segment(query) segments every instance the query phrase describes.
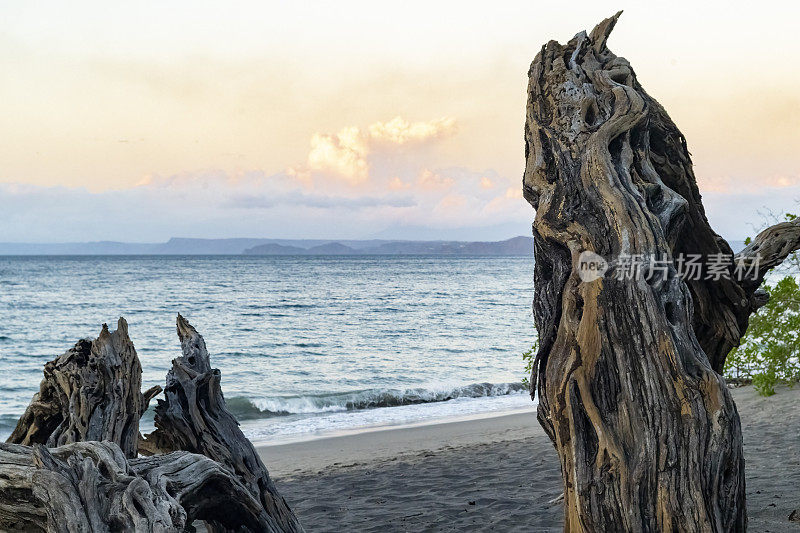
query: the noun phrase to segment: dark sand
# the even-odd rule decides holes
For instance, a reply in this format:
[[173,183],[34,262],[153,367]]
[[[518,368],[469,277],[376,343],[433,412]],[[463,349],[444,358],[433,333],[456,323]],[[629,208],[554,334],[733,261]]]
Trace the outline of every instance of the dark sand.
[[[279,488],[308,531],[561,531],[562,505],[547,503],[562,492],[557,455],[531,412],[473,420],[371,432],[291,444],[259,448]],[[792,510],[800,508],[800,385],[792,389],[781,389],[773,398],[759,398],[750,387],[733,390],[743,423],[750,531],[759,532],[800,531],[800,523],[787,520]]]

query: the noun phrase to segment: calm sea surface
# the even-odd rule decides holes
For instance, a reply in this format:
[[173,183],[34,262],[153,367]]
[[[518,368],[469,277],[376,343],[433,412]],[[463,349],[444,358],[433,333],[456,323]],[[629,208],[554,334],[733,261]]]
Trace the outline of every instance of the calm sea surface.
[[[124,316],[143,366],[143,388],[162,383],[171,360],[181,352],[175,329],[175,314],[181,312],[204,336],[214,365],[222,371],[222,385],[229,407],[237,414],[248,437],[264,441],[279,441],[369,426],[398,424],[528,406],[531,401],[518,382],[523,378],[521,352],[530,347],[535,335],[530,308],[533,295],[533,258],[369,257],[327,257],[175,256],[104,257],[0,257],[0,438],[5,438],[39,386],[43,364],[70,348],[78,338],[96,337],[104,321],[115,330],[117,317]],[[142,425],[153,425],[150,414]]]

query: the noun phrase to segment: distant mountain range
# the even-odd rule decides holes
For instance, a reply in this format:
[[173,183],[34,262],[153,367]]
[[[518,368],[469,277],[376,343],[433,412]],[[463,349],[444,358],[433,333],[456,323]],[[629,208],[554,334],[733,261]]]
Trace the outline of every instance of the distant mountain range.
[[248,238],[215,239],[173,238],[164,243],[129,243],[109,241],[78,243],[0,243],[0,255],[241,255],[440,255],[472,255],[489,256],[532,255],[534,240],[530,237],[516,237],[508,240],[493,242],[429,241],[375,240],[254,239]]
[[358,242],[359,246],[353,246],[352,241],[347,244],[338,241],[312,246],[307,248],[270,243],[256,246],[243,251],[247,255],[457,255],[500,256],[533,255],[533,239],[529,237],[516,237],[508,240],[493,242],[428,241],[392,241],[384,242],[366,241]]
[[[238,255],[242,254],[275,256],[298,255],[428,255],[505,256],[531,256],[533,249],[533,239],[529,237],[516,237],[501,241],[470,242],[464,241],[424,241],[375,239],[371,240],[269,239],[244,238],[214,239],[173,238],[164,243],[130,243],[107,241],[79,243],[0,243],[0,255]],[[743,241],[729,241],[734,253],[745,247]]]

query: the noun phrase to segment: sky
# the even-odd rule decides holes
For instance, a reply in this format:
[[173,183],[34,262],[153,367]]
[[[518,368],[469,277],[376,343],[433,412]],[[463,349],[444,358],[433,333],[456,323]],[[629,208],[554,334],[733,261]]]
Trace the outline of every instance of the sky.
[[383,238],[491,240],[529,234],[534,212],[521,196],[527,69],[541,46],[551,38],[563,42],[620,9],[625,10],[609,42],[610,49],[631,61],[641,83],[667,110],[686,136],[710,221],[719,234],[734,240],[753,234],[767,211],[795,210],[800,192],[800,72],[795,63],[800,54],[800,4],[785,2],[605,2],[601,1],[545,2],[385,2],[340,0],[335,2],[0,2],[0,242],[130,241],[155,243],[172,237]]

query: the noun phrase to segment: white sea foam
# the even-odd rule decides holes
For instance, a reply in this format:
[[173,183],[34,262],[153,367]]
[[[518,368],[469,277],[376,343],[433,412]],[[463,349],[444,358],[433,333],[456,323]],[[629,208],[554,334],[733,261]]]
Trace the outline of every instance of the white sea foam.
[[438,422],[448,419],[516,410],[531,409],[535,406],[526,391],[519,391],[500,396],[461,397],[445,401],[368,409],[323,413],[318,413],[312,416],[297,415],[249,421],[242,425],[243,431],[251,440],[265,444],[277,444],[294,441],[305,440],[342,433],[403,425]]

